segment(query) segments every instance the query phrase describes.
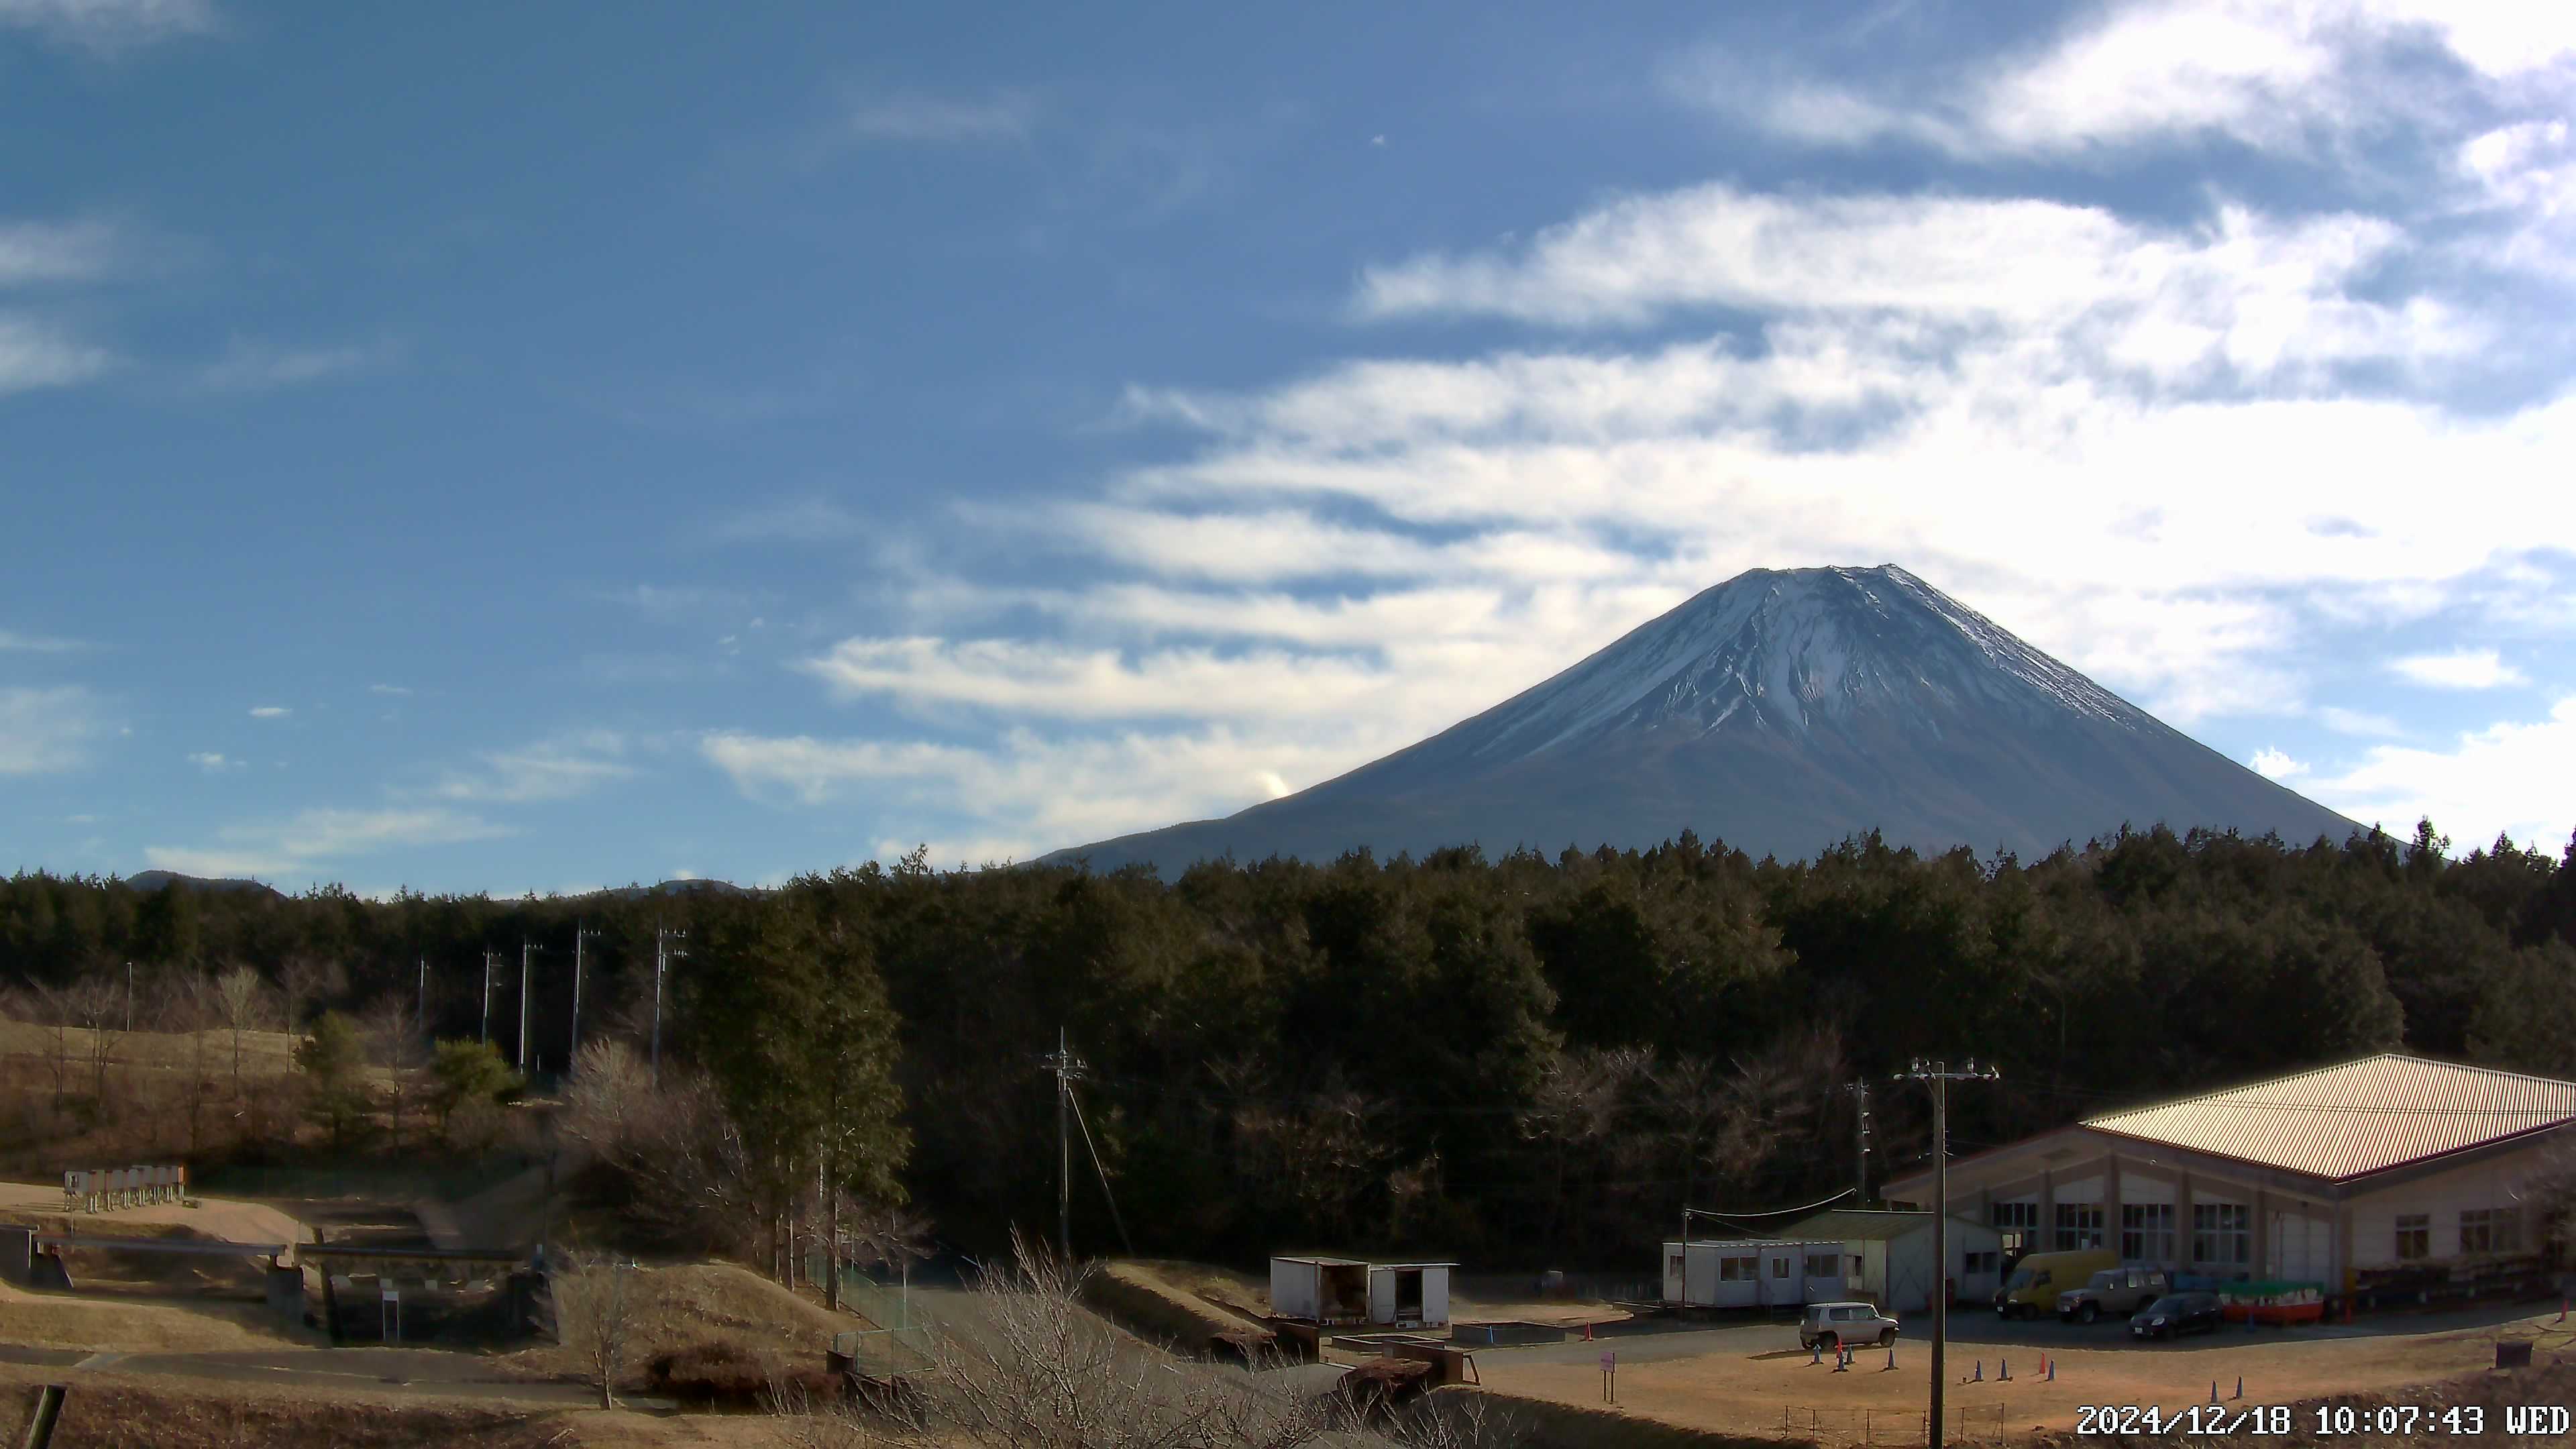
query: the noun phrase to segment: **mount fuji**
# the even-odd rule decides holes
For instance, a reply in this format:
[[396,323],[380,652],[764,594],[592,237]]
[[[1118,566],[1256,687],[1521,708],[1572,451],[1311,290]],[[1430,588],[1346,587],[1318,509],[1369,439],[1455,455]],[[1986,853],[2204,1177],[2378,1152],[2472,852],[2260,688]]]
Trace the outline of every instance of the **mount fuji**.
[[1898,567],[1753,570],[1705,591],[1543,683],[1433,737],[1334,779],[1221,819],[1192,822],[1061,851],[1046,859],[1106,870],[1141,861],[1171,875],[1202,859],[1292,856],[1320,862],[1364,846],[1383,858],[1472,843],[1492,857],[1518,848],[1649,847],[1689,831],[1756,856],[1802,859],[1874,828],[1888,844],[1937,853],[1962,845],[2033,857],[2132,825],[2270,832],[2301,845],[2322,835],[2340,843],[2356,824],[2192,740]]

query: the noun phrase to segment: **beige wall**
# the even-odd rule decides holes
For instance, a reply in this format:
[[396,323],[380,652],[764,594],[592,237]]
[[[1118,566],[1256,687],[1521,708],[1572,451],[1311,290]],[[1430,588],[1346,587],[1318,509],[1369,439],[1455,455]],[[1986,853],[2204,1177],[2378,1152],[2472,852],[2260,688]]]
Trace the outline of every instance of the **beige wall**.
[[2507,1154],[2478,1164],[2357,1196],[2351,1201],[2352,1229],[2350,1265],[2358,1270],[2398,1267],[2395,1232],[2398,1215],[2420,1213],[2429,1216],[2429,1261],[2448,1260],[2460,1253],[2459,1214],[2463,1209],[2518,1208],[2520,1241],[2525,1251],[2534,1247],[2537,1227],[2532,1210],[2515,1202],[2515,1191],[2532,1164],[2532,1153]]

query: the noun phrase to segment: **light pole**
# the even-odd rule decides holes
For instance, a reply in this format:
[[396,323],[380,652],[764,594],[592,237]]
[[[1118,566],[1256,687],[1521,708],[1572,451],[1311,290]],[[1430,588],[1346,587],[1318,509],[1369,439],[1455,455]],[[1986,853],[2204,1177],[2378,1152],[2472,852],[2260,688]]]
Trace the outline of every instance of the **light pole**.
[[1896,1074],[1895,1080],[1927,1081],[1932,1088],[1934,1160],[1932,1335],[1930,1357],[1930,1409],[1928,1443],[1936,1449],[1946,1441],[1944,1414],[1946,1324],[1950,1285],[1946,1227],[1947,1209],[1946,1085],[1952,1081],[1993,1081],[2000,1075],[1991,1068],[1980,1070],[1972,1058],[1959,1072],[1950,1071],[1945,1059],[1927,1063],[1917,1058],[1908,1072]]
[[673,949],[672,941],[685,941],[687,933],[657,926],[657,939],[650,1058],[652,1080],[658,1087],[658,1071],[664,977],[669,959],[675,956],[685,958],[688,953],[685,947]]

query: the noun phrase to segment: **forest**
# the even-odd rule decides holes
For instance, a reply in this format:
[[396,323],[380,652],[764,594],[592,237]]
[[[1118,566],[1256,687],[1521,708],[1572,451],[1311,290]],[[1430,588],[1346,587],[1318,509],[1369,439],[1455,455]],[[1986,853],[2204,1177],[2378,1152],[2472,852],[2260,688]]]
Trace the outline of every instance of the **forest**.
[[[1296,1249],[1440,1254],[1497,1267],[1636,1268],[1690,1206],[1749,1216],[1853,1187],[1865,1082],[1871,1181],[1928,1160],[1927,1104],[1890,1077],[1918,1056],[1991,1062],[2001,1080],[1952,1098],[1954,1153],[2149,1099],[2393,1048],[2576,1078],[2576,839],[2558,856],[2504,839],[2457,856],[2426,821],[2410,840],[2364,831],[2338,844],[2132,830],[2029,862],[1960,850],[1933,858],[1855,838],[1797,864],[1755,859],[1688,835],[1651,850],[1202,864],[1176,877],[1036,867],[934,872],[921,853],[755,892],[708,885],[525,899],[162,886],[24,872],[0,884],[0,968],[19,984],[13,1014],[42,1012],[88,981],[93,1014],[203,997],[203,983],[255,970],[290,1030],[321,1018],[392,1019],[427,997],[429,1036],[515,1048],[524,944],[531,1065],[543,1086],[571,1059],[575,931],[580,937],[584,1069],[565,1090],[622,1122],[660,1100],[698,1135],[605,1153],[630,1200],[735,1193],[734,1217],[777,1225],[813,1202],[911,1214],[942,1241],[979,1252],[1056,1218],[1057,1088],[1044,1060],[1060,1036],[1084,1062],[1072,1197],[1077,1248],[1239,1261]],[[657,941],[674,946],[659,1006],[661,1071],[652,1073]],[[653,1177],[699,1159],[695,1188]]]

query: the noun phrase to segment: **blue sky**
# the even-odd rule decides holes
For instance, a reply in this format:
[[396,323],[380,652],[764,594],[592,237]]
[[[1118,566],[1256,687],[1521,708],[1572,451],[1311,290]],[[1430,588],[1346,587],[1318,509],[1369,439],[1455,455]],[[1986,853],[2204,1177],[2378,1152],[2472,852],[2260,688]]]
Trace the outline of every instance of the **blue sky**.
[[147,868],[511,894],[698,874],[752,882],[931,845],[938,863],[1002,859],[1235,808],[1338,774],[1499,700],[1742,568],[1898,562],[2223,751],[2358,817],[2563,843],[2576,813],[2576,7],[2424,0],[1797,7],[1303,7],[257,6],[214,0],[0,0],[0,808],[11,865],[121,874]]

